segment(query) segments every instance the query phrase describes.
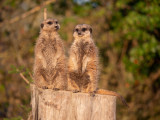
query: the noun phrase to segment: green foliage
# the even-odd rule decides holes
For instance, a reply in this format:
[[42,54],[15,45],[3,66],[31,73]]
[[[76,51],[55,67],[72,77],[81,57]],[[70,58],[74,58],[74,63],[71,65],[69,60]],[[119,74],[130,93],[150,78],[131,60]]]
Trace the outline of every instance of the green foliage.
[[0,85],[0,92],[4,92],[5,90],[4,85]]
[[7,118],[2,119],[4,120],[22,120],[22,117],[18,116],[19,117]]
[[[80,17],[88,16],[92,9],[92,6],[89,4],[87,4],[83,6],[79,5],[75,5],[73,8],[73,12],[77,15],[82,16]],[[85,12],[84,13],[84,11],[85,11]]]
[[24,66],[21,66],[17,68],[16,66],[12,65],[10,66],[11,70],[8,71],[9,74],[18,73],[20,72],[20,70],[24,69]]
[[77,20],[73,17],[67,17],[65,18],[64,18],[61,24],[64,25],[66,25],[72,22],[73,23],[77,22],[75,21]]
[[5,1],[4,5],[8,5],[12,7],[15,7],[16,5],[16,0],[5,0]]
[[28,68],[24,68],[24,66],[21,66],[17,67],[13,65],[9,66],[12,68],[7,72],[10,74],[22,73],[22,74],[26,76],[27,79],[31,82],[33,82],[33,80],[30,75],[31,73],[29,69]]
[[[136,1],[130,0],[122,1],[124,0],[121,0],[117,1],[116,6],[118,8],[115,12],[113,16],[111,24],[111,28],[117,33],[121,33],[120,38],[123,43],[129,40],[132,45],[128,50],[126,55],[125,55],[123,60],[126,66],[126,69],[131,72],[137,77],[142,75],[143,76],[147,76],[154,71],[149,70],[155,65],[156,60],[160,58],[160,37],[158,34],[158,32],[160,28],[160,18],[157,16],[160,16],[160,6],[158,5],[160,2],[157,0],[145,2],[146,1]],[[155,72],[160,66],[160,62],[158,62],[154,68]],[[120,41],[117,42],[120,43]]]
[[60,15],[64,15],[67,9],[68,9],[68,5],[66,0],[58,0],[57,2],[50,5],[49,8],[50,11],[54,11],[55,14]]

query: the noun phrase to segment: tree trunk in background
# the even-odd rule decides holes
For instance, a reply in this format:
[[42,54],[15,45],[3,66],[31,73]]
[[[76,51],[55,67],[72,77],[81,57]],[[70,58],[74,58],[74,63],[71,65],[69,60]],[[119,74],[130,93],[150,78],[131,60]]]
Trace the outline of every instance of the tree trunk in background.
[[116,120],[116,96],[100,95],[97,94],[93,97],[86,93],[74,93],[67,91],[54,91],[50,89],[45,89],[45,90],[37,88],[35,85],[31,85],[31,92],[32,90],[31,99],[33,120]]

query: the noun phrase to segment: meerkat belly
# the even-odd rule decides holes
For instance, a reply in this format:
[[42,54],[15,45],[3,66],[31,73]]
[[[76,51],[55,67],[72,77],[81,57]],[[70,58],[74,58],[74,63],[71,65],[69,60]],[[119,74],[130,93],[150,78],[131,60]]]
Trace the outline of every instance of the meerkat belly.
[[46,63],[46,67],[52,68],[56,68],[55,67],[57,63],[57,60],[56,55],[57,57],[56,53],[57,55],[57,50],[54,46],[50,45],[48,46],[43,50],[43,54],[47,64]]
[[77,64],[78,64],[78,70],[83,74],[85,72],[87,65],[87,64],[89,60],[89,58],[86,51],[88,50],[84,51],[86,49],[80,49],[79,52]]
[[82,62],[82,72],[83,74],[86,70],[89,59],[89,57],[85,56],[84,55]]

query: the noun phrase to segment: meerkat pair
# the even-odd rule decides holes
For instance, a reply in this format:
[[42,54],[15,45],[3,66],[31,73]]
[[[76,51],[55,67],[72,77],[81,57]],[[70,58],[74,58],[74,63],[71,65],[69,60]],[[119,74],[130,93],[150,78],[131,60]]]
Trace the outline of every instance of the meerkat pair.
[[[57,32],[60,27],[57,20],[55,19],[47,19],[41,23],[41,29],[40,34],[35,47],[35,52],[34,73],[34,81],[37,86],[41,88],[49,88],[54,89],[52,88],[61,89],[67,89],[67,81],[66,62],[64,52],[64,47],[62,41],[59,36],[58,32]],[[75,29],[74,34],[75,40],[72,45],[70,50],[70,54],[68,66],[68,90],[87,92],[95,91],[97,87],[97,80],[96,82],[98,75],[98,67],[97,69],[98,63],[98,58],[97,53],[98,51],[91,37],[92,28],[88,25],[82,25],[86,27],[82,29],[82,31],[77,28]],[[82,36],[83,39],[81,40],[80,36]],[[79,25],[80,29],[81,25]],[[92,61],[88,63],[88,61]]]
[[57,89],[66,90],[70,90],[74,92],[99,93],[97,94],[101,94],[110,95],[116,96],[121,99],[123,103],[127,105],[125,101],[121,96],[114,92],[101,89],[97,88],[99,74],[99,70],[98,68],[99,64],[98,57],[98,50],[94,43],[93,39],[92,38],[92,29],[90,25],[84,24],[80,24],[75,27],[73,35],[74,37],[74,41],[70,49],[70,54],[68,62],[68,70],[67,72],[66,65],[66,60],[64,52],[64,47],[61,39],[57,31],[60,27],[57,20],[55,19],[48,19],[44,21],[43,21],[41,25],[41,30],[40,35],[37,41],[35,49],[35,54],[34,75],[34,79],[35,83],[38,87],[45,88],[49,88],[57,90]]

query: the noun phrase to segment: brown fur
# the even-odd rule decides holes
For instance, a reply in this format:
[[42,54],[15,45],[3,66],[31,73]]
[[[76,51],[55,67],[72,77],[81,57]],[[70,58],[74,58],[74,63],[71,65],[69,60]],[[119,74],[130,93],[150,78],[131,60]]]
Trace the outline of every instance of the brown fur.
[[[75,29],[79,29],[79,33],[80,31],[82,35],[80,38],[77,31],[74,32],[74,37],[75,39],[72,45],[70,50],[70,54],[68,66],[68,86],[69,90],[75,90],[85,92],[91,92],[95,91],[97,87],[98,73],[98,52],[97,48],[92,40],[90,32],[91,32],[91,27],[88,25],[85,24],[81,25],[77,25]],[[85,34],[83,33],[82,28],[85,27],[86,29]]]
[[[46,88],[52,88],[65,89],[67,84],[66,75],[66,60],[64,52],[64,47],[61,39],[57,31],[58,30],[60,26],[59,25],[55,19],[48,19],[44,21],[43,21],[41,25],[41,31],[35,47],[35,53],[34,72],[34,80],[35,84],[39,87]],[[50,22],[52,23],[49,23]]]
[[125,100],[122,96],[115,92],[107,90],[101,89],[97,89],[95,93],[105,95],[110,95],[115,96],[119,98],[119,100],[121,100],[124,105],[128,107],[129,107]]
[[[74,91],[78,91],[90,93],[95,93],[109,95],[117,96],[125,105],[127,105],[123,97],[118,94],[118,93],[111,91],[101,89],[97,89],[98,78],[99,76],[99,71],[98,67],[99,65],[98,54],[98,50],[93,41],[91,33],[92,33],[92,30],[90,26],[85,24],[80,24],[82,25],[77,25],[75,28],[73,36],[74,36],[74,41],[70,49],[70,53],[68,65],[68,89]],[[85,32],[84,30],[85,27]]]

